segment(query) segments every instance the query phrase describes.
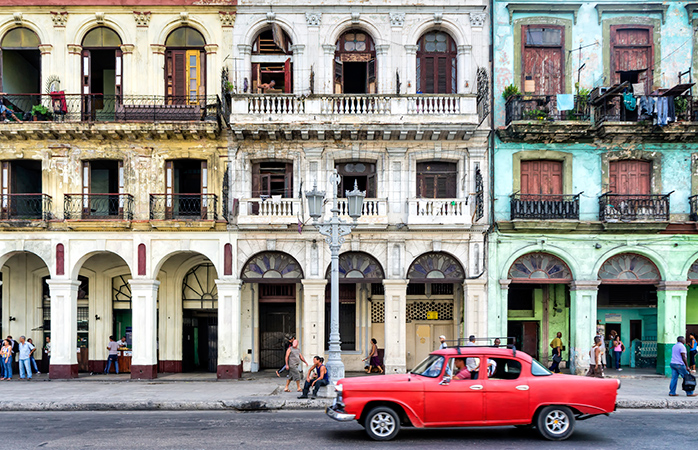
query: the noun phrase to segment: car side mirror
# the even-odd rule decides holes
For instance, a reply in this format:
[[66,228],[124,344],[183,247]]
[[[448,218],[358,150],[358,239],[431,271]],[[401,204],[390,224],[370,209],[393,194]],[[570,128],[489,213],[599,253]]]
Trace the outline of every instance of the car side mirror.
[[449,376],[444,376],[444,377],[440,383],[438,384],[441,385],[446,385],[450,383],[451,379],[451,377]]

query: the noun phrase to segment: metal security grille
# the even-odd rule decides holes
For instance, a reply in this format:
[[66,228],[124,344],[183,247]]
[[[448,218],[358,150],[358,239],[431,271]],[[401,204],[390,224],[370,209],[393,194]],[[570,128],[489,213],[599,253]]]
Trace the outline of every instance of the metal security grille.
[[77,313],[78,331],[88,331],[89,317],[89,307],[77,307]]
[[371,319],[372,323],[384,323],[385,319],[385,315],[384,302],[382,301],[375,301],[375,300],[371,302]]
[[416,301],[414,302],[409,302],[406,306],[407,321],[422,320],[427,320],[427,312],[432,311],[438,311],[438,320],[453,320],[453,311],[454,307],[452,301],[445,301],[427,302]]

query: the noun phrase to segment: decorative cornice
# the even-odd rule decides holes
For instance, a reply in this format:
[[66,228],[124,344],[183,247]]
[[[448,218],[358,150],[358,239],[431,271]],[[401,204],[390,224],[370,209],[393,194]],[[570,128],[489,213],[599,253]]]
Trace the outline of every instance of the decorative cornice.
[[600,285],[600,280],[575,280],[570,283],[569,288],[572,291],[585,290],[590,291],[594,291],[598,290],[598,286]]
[[459,55],[469,54],[472,53],[472,46],[470,45],[458,45],[457,47],[457,51]]
[[219,17],[222,27],[227,28],[234,27],[235,22],[237,14],[233,11],[219,11]]
[[152,15],[150,11],[133,11],[134,19],[136,23],[137,27],[146,28],[148,27],[151,19]]
[[248,44],[238,44],[238,52],[242,55],[244,56],[249,55],[251,54],[252,46]]
[[135,49],[135,45],[133,44],[122,44],[120,47],[121,50],[124,55],[131,54],[133,53]]
[[470,13],[470,19],[471,27],[483,27],[485,23],[487,17],[487,13],[481,12],[483,13]]
[[71,54],[81,54],[82,48],[82,46],[81,45],[73,44],[67,44],[68,52]]
[[512,282],[512,280],[510,279],[500,279],[499,281],[500,289],[504,290],[508,290],[510,285]]
[[52,21],[53,21],[54,27],[65,27],[68,19],[68,12],[66,11],[56,12],[52,11],[50,12]]
[[578,12],[582,4],[580,3],[556,3],[553,5],[549,3],[521,3],[511,2],[507,4],[507,8],[509,11],[509,24],[513,24],[513,13],[525,13],[548,14],[554,13],[558,14],[569,13],[574,15],[574,24],[577,23]]
[[376,45],[375,47],[376,51],[376,55],[386,55],[389,51],[390,45],[388,44],[382,44],[380,45]]
[[153,54],[162,54],[164,55],[166,48],[164,45],[156,44],[151,44],[151,50]]
[[403,12],[392,12],[389,14],[391,27],[403,27],[405,19],[406,14]]
[[334,54],[336,50],[336,46],[331,44],[323,44],[322,46],[325,55],[334,55]]
[[309,27],[319,27],[321,24],[322,13],[318,13],[314,12],[310,13],[306,12],[305,15],[306,20],[308,28]]
[[[620,3],[602,4],[597,4],[596,7],[598,14],[598,23],[602,24],[602,17],[604,13],[657,13],[661,15],[662,24],[665,24],[667,12],[669,5],[657,2],[637,2],[633,4]],[[559,5],[556,5],[555,9],[557,9]]]
[[405,45],[404,47],[407,54],[410,55],[415,55],[418,49],[418,46],[416,45]]
[[658,291],[687,291],[688,287],[691,285],[691,281],[661,281],[656,286]]
[[41,55],[46,55],[51,54],[53,47],[53,45],[51,44],[40,44],[38,47],[40,51]]
[[210,54],[212,55],[217,53],[218,45],[216,44],[206,44],[204,47],[206,54]]
[[294,55],[300,55],[304,53],[305,49],[305,45],[303,44],[295,44],[291,46],[291,49]]

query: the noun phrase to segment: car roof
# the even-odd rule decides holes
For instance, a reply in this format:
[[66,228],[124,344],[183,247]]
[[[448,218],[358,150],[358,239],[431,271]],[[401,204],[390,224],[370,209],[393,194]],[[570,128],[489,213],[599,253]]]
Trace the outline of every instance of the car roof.
[[484,346],[460,346],[458,347],[450,347],[431,352],[431,354],[441,355],[445,356],[476,355],[486,354],[490,356],[499,357],[510,357],[514,356],[529,362],[533,359],[531,356],[519,350],[515,350],[512,348]]

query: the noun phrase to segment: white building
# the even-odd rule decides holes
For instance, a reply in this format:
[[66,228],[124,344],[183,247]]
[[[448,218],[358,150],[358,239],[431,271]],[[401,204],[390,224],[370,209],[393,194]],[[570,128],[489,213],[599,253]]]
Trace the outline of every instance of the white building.
[[52,336],[51,377],[75,377],[78,370],[103,370],[109,334],[132,332],[132,377],[147,378],[162,372],[209,370],[224,378],[282,365],[284,336],[296,334],[307,357],[325,352],[327,339],[329,248],[312,226],[301,194],[314,186],[332,193],[328,178],[335,169],[342,175],[341,195],[356,184],[367,193],[362,217],[341,250],[340,327],[346,369],[361,370],[371,337],[378,339],[387,372],[403,372],[431,351],[440,333],[452,340],[464,334],[486,334],[485,231],[488,226],[487,102],[489,25],[484,0],[415,6],[397,1],[366,5],[276,2],[267,5],[183,0],[147,7],[135,0],[116,7],[94,0],[58,9],[47,2],[11,0],[0,16],[1,81],[5,104],[29,121],[0,123],[2,194],[0,260],[2,267],[2,335],[29,335],[37,342]]

